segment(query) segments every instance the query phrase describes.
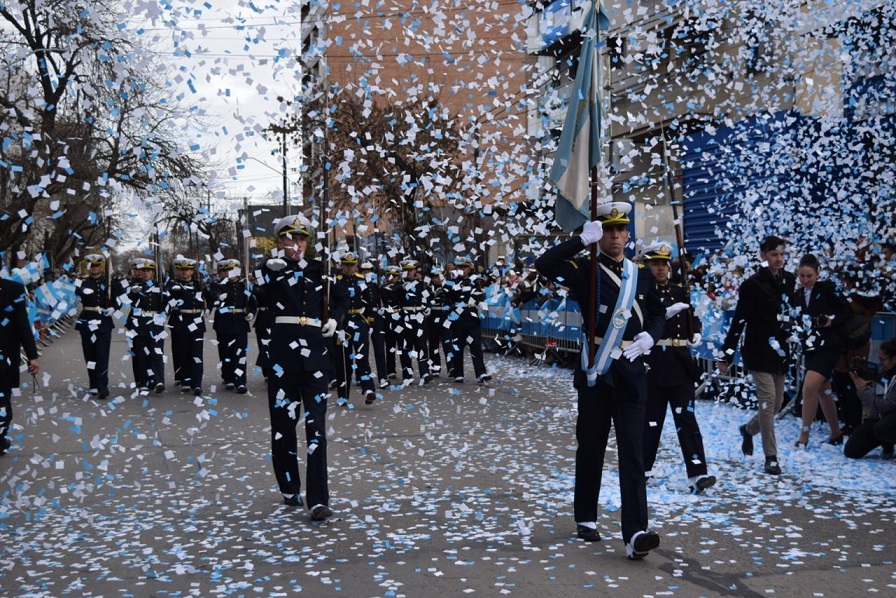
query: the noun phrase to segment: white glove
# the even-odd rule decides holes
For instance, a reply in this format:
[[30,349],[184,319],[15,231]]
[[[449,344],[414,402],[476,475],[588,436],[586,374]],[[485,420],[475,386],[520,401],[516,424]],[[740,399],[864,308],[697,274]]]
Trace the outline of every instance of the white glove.
[[654,346],[654,339],[646,332],[640,332],[635,337],[632,343],[627,347],[623,349],[623,355],[631,361],[633,361],[638,357],[649,351]]
[[267,259],[266,266],[273,271],[278,271],[284,269],[287,265],[286,261],[282,259],[278,258]]
[[115,313],[115,308],[111,307],[109,307],[102,310],[102,315],[110,317]]
[[702,335],[699,333],[695,333],[687,344],[692,348],[697,346],[701,344],[702,340]]
[[333,336],[335,332],[337,327],[337,323],[335,319],[330,318],[326,322],[321,328],[323,336],[328,338]]
[[672,305],[666,309],[665,318],[669,319],[673,317],[684,310],[689,309],[690,305],[683,302],[679,302]]
[[580,238],[585,246],[590,245],[600,240],[603,234],[602,225],[601,221],[592,221],[584,224]]

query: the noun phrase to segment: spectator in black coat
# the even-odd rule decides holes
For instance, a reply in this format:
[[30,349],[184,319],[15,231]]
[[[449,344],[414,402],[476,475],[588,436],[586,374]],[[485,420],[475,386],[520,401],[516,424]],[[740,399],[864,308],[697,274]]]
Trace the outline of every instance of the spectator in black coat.
[[783,404],[785,377],[790,361],[788,316],[790,312],[789,300],[795,285],[795,276],[783,269],[786,242],[778,236],[769,236],[760,243],[760,257],[767,263],[741,285],[733,319],[722,348],[723,353],[717,365],[723,375],[727,373],[739,341],[743,334],[742,356],[745,367],[752,372],[759,404],[758,412],[750,421],[739,428],[742,439],[741,448],[745,455],[753,455],[753,435],[761,431],[766,473],[778,476],[781,472],[777,457],[777,445],[774,427],[775,416]]
[[28,372],[35,376],[39,370],[38,354],[32,326],[27,314],[25,286],[13,281],[0,279],[0,455],[6,454],[11,444],[8,435],[13,415],[11,398],[14,390],[20,385],[20,346],[24,351],[28,360]]
[[819,279],[819,261],[813,254],[806,254],[800,261],[797,272],[800,285],[792,294],[791,303],[802,315],[802,323],[806,333],[803,339],[803,350],[805,373],[802,394],[802,428],[795,446],[806,448],[809,438],[810,426],[815,419],[819,403],[832,432],[828,440],[831,444],[842,444],[843,436],[839,424],[836,405],[831,395],[830,379],[844,347],[835,327],[836,323],[848,317],[851,312],[849,304],[837,291],[833,282]]

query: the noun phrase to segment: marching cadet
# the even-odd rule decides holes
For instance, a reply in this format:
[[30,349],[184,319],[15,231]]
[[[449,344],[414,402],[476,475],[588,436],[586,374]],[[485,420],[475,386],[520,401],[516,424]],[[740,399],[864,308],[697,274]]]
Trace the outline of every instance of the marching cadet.
[[645,477],[651,478],[668,406],[672,408],[673,417],[688,477],[688,484],[693,492],[700,493],[716,484],[716,478],[708,474],[701,432],[695,416],[695,387],[701,376],[691,353],[691,347],[697,346],[702,341],[700,320],[693,315],[685,287],[670,282],[671,268],[671,246],[660,242],[645,249],[643,258],[655,278],[657,293],[666,311],[666,321],[663,336],[646,356],[648,388],[644,430],[644,459]]
[[85,256],[88,272],[87,277],[77,281],[75,291],[81,301],[82,309],[74,327],[80,332],[83,352],[88,371],[89,393],[100,399],[106,399],[110,394],[108,389],[109,379],[108,371],[111,340],[111,335],[114,328],[113,314],[116,306],[105,270],[106,260],[102,254],[91,253]]
[[443,280],[443,273],[440,267],[433,267],[430,272],[430,281],[432,292],[431,310],[426,322],[427,338],[432,374],[437,378],[441,372],[441,352],[444,351],[446,355],[446,367],[448,367],[448,333],[445,324],[449,309],[449,294]]
[[218,263],[217,272],[220,279],[209,288],[209,295],[216,310],[213,327],[217,335],[218,351],[225,388],[244,395],[247,391],[246,382],[248,335],[251,320],[256,308],[255,297],[249,289],[248,281],[243,277],[240,262],[235,259],[227,259]]
[[[386,361],[385,326],[385,321],[381,296],[382,290],[373,263],[366,261],[360,265],[360,272],[364,277],[370,290],[372,299],[371,313],[367,320],[371,320],[370,336],[375,362],[379,385],[380,389],[388,386],[388,371]],[[393,371],[394,369],[394,356],[393,358]]]
[[418,260],[408,259],[401,262],[401,268],[404,273],[404,278],[401,285],[398,289],[401,308],[400,359],[402,370],[402,383],[407,386],[414,380],[413,359],[417,360],[420,384],[425,384],[431,381],[432,377],[429,370],[428,341],[426,336],[425,319],[432,293],[421,277]]
[[[586,338],[583,344],[582,360],[574,376],[578,410],[575,431],[578,445],[575,460],[574,507],[577,536],[587,542],[601,541],[596,525],[603,470],[611,425],[615,430],[621,504],[621,528],[627,559],[640,560],[660,544],[660,536],[648,527],[648,510],[643,458],[643,433],[647,390],[646,371],[643,356],[661,337],[665,324],[663,307],[656,293],[655,281],[648,269],[638,267],[625,257],[624,249],[630,238],[629,231],[631,204],[624,202],[610,202],[597,206],[597,219],[583,225],[581,234],[547,249],[534,263],[538,272],[555,283],[565,286],[585,302],[593,281],[600,291],[595,295],[595,309],[582,309],[583,331],[594,331],[596,351],[592,368],[589,352],[592,339]],[[595,242],[598,246],[596,278],[589,258],[576,255]]]
[[341,255],[340,262],[342,273],[337,276],[336,285],[342,286],[349,299],[347,314],[340,332],[337,348],[340,352],[337,368],[337,384],[338,394],[337,405],[347,405],[350,392],[353,372],[361,388],[367,405],[372,404],[376,398],[369,360],[369,343],[371,315],[373,310],[373,294],[364,276],[357,272],[359,256],[351,251]]
[[348,299],[341,285],[330,284],[320,260],[308,254],[309,228],[303,217],[289,216],[276,221],[274,229],[277,236],[277,257],[266,260],[257,283],[263,287],[265,299],[273,317],[270,347],[273,374],[268,382],[268,395],[271,420],[272,461],[279,488],[287,505],[303,506],[299,469],[296,424],[304,418],[306,436],[307,486],[306,497],[313,521],[322,521],[334,515],[329,506],[326,424],[328,383],[334,377],[326,339],[333,336],[348,307]]
[[194,279],[196,261],[179,255],[174,259],[175,278],[167,281],[165,285],[165,297],[169,315],[168,324],[171,334],[171,342],[175,384],[185,392],[191,392],[196,396],[202,396],[203,358],[203,347],[206,325],[204,316],[205,308],[204,291],[200,282]]
[[402,292],[401,267],[394,265],[390,265],[385,268],[386,279],[385,283],[381,288],[381,297],[384,325],[384,348],[386,363],[385,376],[387,380],[383,380],[381,374],[380,387],[382,388],[388,385],[388,379],[397,379],[396,360],[399,355],[401,344],[400,332],[402,325],[401,298]]
[[157,394],[164,392],[164,339],[165,335],[164,324],[166,316],[162,287],[154,278],[157,271],[155,262],[147,258],[136,258],[132,263],[133,279],[126,289],[126,294],[130,307],[126,323],[127,335],[130,340],[136,388],[154,389]]
[[450,310],[448,317],[450,324],[450,339],[446,354],[449,361],[450,376],[458,383],[464,383],[463,366],[464,347],[469,345],[470,355],[473,363],[475,376],[478,383],[482,384],[492,379],[485,368],[482,344],[481,321],[479,314],[479,307],[485,300],[479,276],[474,274],[474,264],[470,259],[461,258],[456,261],[462,276],[453,281],[449,293]]

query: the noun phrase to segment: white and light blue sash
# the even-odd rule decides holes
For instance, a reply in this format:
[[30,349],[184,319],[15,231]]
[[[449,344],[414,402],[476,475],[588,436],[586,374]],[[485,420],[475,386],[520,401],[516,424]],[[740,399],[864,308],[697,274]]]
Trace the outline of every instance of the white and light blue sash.
[[[635,299],[637,287],[637,268],[633,262],[626,258],[623,262],[623,271],[621,280],[601,263],[601,266],[619,286],[619,292],[610,323],[596,354],[594,367],[588,368],[590,342],[586,335],[582,353],[582,369],[586,373],[587,385],[594,386],[598,377],[607,373],[614,357],[615,350],[621,345],[628,320],[631,316],[632,308],[635,304]],[[599,312],[593,315],[599,321]]]

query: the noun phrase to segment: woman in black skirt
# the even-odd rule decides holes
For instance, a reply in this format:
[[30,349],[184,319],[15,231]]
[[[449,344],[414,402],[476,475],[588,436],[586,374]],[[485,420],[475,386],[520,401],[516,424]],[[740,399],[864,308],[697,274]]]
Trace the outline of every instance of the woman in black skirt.
[[835,366],[844,348],[835,327],[836,320],[848,317],[850,307],[846,299],[837,293],[835,284],[828,280],[819,280],[819,261],[813,254],[807,254],[800,261],[797,273],[799,284],[791,299],[791,303],[800,313],[807,332],[803,341],[803,350],[805,371],[802,394],[802,428],[795,447],[804,448],[808,445],[810,426],[815,419],[819,402],[830,429],[829,444],[842,444],[843,435],[840,429],[836,406],[831,394],[830,381]]

